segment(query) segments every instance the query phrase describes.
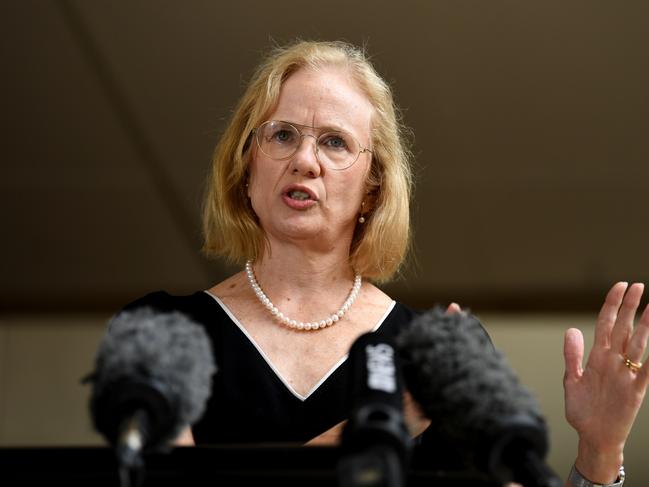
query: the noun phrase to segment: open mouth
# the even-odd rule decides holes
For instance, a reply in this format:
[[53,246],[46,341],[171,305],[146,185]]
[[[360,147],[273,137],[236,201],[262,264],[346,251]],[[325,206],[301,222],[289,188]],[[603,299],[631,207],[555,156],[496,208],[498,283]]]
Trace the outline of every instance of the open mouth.
[[288,197],[294,200],[301,201],[312,199],[310,194],[306,192],[298,190],[295,190],[287,192]]

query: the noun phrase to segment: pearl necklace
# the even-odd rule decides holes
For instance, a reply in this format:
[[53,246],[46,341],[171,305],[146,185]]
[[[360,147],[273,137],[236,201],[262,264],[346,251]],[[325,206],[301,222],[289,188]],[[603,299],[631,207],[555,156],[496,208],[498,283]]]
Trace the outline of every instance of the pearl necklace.
[[361,276],[358,273],[355,277],[353,286],[346,300],[338,311],[323,320],[305,323],[294,320],[283,314],[269,299],[259,285],[256,280],[252,266],[252,261],[248,260],[245,265],[245,269],[249,283],[258,298],[264,307],[269,310],[273,317],[284,325],[290,328],[300,330],[315,330],[331,326],[342,318],[352,305],[356,299],[360,290],[362,282]]

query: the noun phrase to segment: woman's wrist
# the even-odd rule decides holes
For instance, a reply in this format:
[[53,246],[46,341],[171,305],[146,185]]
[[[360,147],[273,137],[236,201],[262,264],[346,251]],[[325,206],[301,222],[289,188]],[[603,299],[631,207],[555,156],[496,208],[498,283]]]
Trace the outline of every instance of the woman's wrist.
[[603,484],[591,481],[581,474],[574,465],[571,469],[566,487],[623,487],[626,477],[624,467],[620,467],[617,477],[613,483],[609,483]]
[[602,484],[610,484],[615,482],[618,477],[620,468],[623,464],[623,449],[614,446],[604,449],[594,447],[580,440],[578,448],[578,454],[575,463],[576,469],[586,478],[595,483]]

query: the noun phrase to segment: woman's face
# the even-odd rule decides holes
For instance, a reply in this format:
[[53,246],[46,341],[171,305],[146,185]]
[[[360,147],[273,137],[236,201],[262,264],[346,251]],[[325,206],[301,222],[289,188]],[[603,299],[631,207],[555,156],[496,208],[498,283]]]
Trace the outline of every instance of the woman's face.
[[314,150],[317,137],[322,128],[342,130],[352,135],[362,147],[371,148],[370,132],[373,109],[369,101],[343,69],[335,67],[329,67],[319,70],[301,69],[291,75],[283,84],[276,109],[268,119],[289,122],[297,126],[305,135],[295,155],[285,160],[274,160],[262,152],[256,143],[252,143],[248,196],[265,232],[272,244],[274,240],[287,241],[328,250],[334,246],[350,244],[366,190],[366,181],[371,162],[371,152],[361,153],[353,166],[343,170],[334,170],[319,161]]

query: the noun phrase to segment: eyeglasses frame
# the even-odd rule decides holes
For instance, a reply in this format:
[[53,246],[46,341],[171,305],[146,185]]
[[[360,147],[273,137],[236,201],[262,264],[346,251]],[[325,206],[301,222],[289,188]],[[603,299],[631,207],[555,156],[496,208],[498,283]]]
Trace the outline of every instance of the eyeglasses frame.
[[[315,156],[319,163],[324,165],[331,170],[342,171],[350,168],[356,163],[362,153],[369,152],[370,154],[374,153],[369,148],[363,147],[361,143],[350,132],[333,129],[329,132],[338,133],[346,133],[358,144],[359,150],[354,160],[348,165],[342,168],[333,167],[320,160],[319,153],[318,140],[322,134],[317,137],[311,134],[304,134],[299,127],[317,130],[321,127],[316,127],[298,124],[281,120],[266,120],[257,127],[253,129],[251,135],[254,135],[254,138],[258,147],[262,152],[264,154],[272,159],[281,161],[289,159],[295,155],[301,147],[304,137],[311,137],[315,140],[314,149]],[[296,130],[301,139],[294,152],[287,156],[279,158],[271,156],[264,151],[258,137],[260,127],[261,128],[265,125],[273,122],[287,124]]]

